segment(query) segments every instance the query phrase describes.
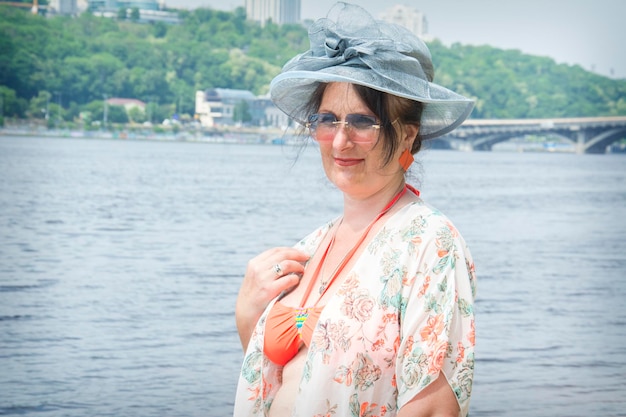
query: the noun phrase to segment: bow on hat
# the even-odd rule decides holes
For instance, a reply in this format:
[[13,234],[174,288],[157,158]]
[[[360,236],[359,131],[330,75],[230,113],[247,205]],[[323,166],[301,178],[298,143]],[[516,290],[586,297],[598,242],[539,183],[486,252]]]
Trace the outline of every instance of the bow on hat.
[[394,43],[389,40],[378,40],[362,39],[351,37],[342,37],[337,32],[327,29],[326,32],[326,37],[324,41],[324,45],[326,56],[331,59],[339,57],[346,61],[352,58],[368,55],[373,55],[378,51],[395,51]]
[[[411,73],[425,81],[430,81],[434,78],[430,56],[419,56],[415,51],[424,49],[411,44],[415,37],[407,31],[403,32],[401,28],[396,28],[392,34],[370,16],[366,14],[335,22],[327,18],[318,20],[309,30],[310,44],[309,51],[297,56],[284,66],[283,71],[296,71],[300,70],[317,71],[332,67],[343,66],[374,70],[381,76],[390,80],[397,79],[391,74],[396,71]],[[356,10],[351,9],[351,14]]]

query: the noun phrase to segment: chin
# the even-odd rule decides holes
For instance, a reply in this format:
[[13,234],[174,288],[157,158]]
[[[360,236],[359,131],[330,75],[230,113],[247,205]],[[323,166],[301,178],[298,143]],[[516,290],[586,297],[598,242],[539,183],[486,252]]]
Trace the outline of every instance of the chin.
[[331,178],[331,182],[340,190],[345,193],[350,193],[351,191],[360,190],[367,187],[367,185],[363,178],[352,175],[336,175]]

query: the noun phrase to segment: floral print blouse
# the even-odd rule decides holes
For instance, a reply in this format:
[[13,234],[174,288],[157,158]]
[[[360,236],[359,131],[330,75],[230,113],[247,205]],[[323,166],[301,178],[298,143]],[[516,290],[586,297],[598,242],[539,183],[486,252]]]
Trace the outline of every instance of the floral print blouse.
[[[345,280],[325,306],[313,334],[300,383],[293,416],[319,417],[368,416],[395,416],[400,408],[413,398],[443,372],[459,403],[461,416],[467,416],[473,379],[475,338],[474,303],[476,284],[473,261],[465,242],[451,222],[441,213],[419,200],[402,208],[388,219],[357,260]],[[257,323],[245,355],[240,375],[234,417],[266,416],[281,382],[282,367],[271,362],[263,353],[265,319],[273,301]],[[332,225],[328,223],[297,244],[297,248],[312,255]]]

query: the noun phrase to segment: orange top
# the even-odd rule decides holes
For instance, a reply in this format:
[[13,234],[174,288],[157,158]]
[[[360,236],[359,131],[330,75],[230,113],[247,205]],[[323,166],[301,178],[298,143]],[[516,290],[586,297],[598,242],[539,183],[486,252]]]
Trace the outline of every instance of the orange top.
[[[278,301],[273,305],[266,318],[264,345],[264,353],[271,361],[279,365],[284,366],[296,355],[303,344],[309,347],[314,329],[323,310],[323,306],[302,307],[308,298],[319,274],[325,259],[336,237],[333,236],[319,262],[306,290],[299,307],[288,307]],[[324,294],[334,280],[340,273],[365,239],[374,224],[405,194],[408,188],[418,196],[420,192],[407,184],[388,204],[370,224],[355,245],[346,255],[323,288],[318,300],[322,298]]]
[[309,308],[298,308],[288,307],[277,301],[268,314],[266,321],[264,351],[266,356],[273,362],[279,365],[283,366],[291,360],[298,352],[303,342],[309,348],[313,331],[321,313],[323,306],[317,306]]

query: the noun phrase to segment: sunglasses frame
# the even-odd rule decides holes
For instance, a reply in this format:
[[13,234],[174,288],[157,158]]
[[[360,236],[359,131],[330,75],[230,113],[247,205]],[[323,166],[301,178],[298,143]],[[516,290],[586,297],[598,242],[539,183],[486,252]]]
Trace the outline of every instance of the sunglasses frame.
[[[337,117],[331,113],[316,113],[309,116],[308,121],[304,126],[309,129],[311,137],[317,141],[327,142],[333,139],[337,132],[340,126],[345,127],[349,136],[351,141],[359,143],[372,143],[377,142],[381,126],[380,122],[373,116],[355,113],[346,115],[344,120],[337,120]],[[355,126],[355,118],[362,118],[371,119],[374,123],[365,127],[360,128]],[[320,124],[325,128],[332,129],[327,132],[328,138],[319,139],[317,134]],[[320,122],[320,116],[331,116],[335,119],[332,121]],[[376,135],[369,135],[375,130]]]

